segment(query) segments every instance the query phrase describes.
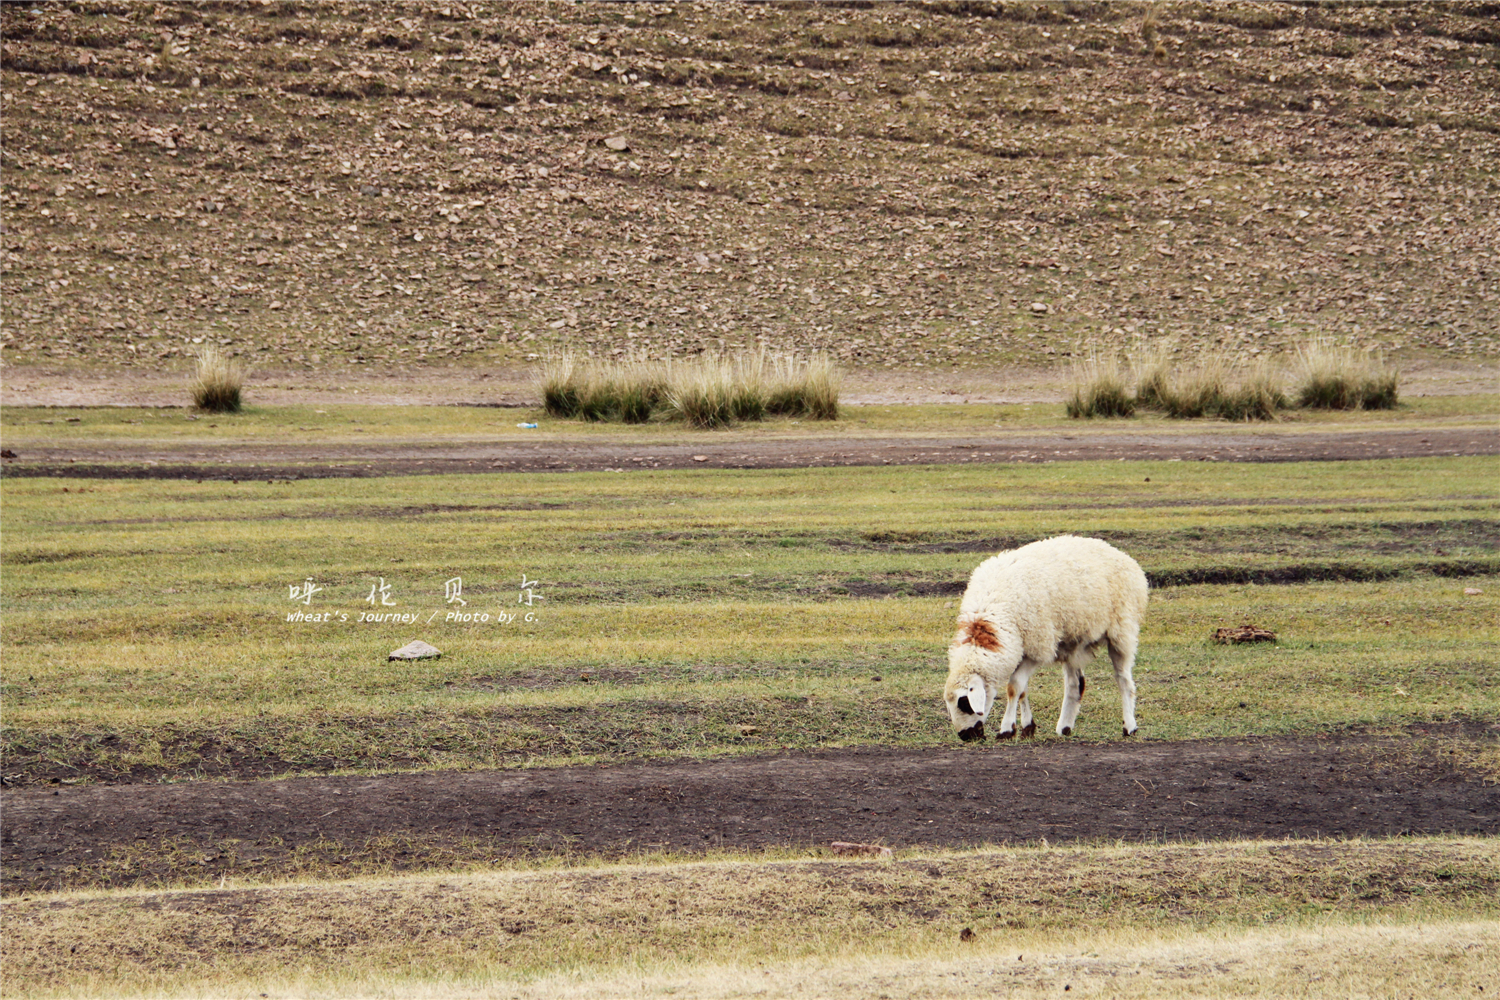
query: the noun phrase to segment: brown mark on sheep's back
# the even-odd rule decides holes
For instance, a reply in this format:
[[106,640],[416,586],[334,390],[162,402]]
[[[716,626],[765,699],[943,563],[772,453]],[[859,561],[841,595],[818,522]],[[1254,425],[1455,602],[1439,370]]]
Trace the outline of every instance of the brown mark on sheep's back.
[[989,651],[999,651],[1001,647],[997,634],[993,626],[989,622],[982,620],[975,620],[967,623],[962,629],[959,640],[960,644],[972,644]]

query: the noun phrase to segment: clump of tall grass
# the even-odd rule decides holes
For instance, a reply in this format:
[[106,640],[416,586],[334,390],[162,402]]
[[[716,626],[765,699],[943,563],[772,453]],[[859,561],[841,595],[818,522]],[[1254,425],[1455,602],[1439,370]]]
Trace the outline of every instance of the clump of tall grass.
[[602,364],[580,364],[570,351],[547,358],[540,378],[544,408],[549,415],[562,418],[580,418],[593,421],[647,422],[666,397],[668,378],[664,365],[637,358]]
[[242,366],[238,361],[226,356],[216,346],[204,346],[198,356],[196,379],[192,387],[192,396],[196,407],[207,412],[218,413],[238,412],[241,408],[244,375]]
[[1297,400],[1302,407],[1322,409],[1392,409],[1398,404],[1398,373],[1371,351],[1360,351],[1348,345],[1338,345],[1325,340],[1314,340],[1299,346],[1297,354],[1298,380]]
[[1270,420],[1290,405],[1282,384],[1280,372],[1269,360],[1262,359],[1244,364],[1234,364],[1217,355],[1201,358],[1190,364],[1173,359],[1167,345],[1159,344],[1147,351],[1136,363],[1136,401],[1141,407],[1158,411],[1175,418],[1189,419],[1214,416],[1229,420]]
[[538,380],[540,384],[544,409],[549,415],[565,419],[580,415],[581,387],[575,377],[577,370],[576,358],[571,351],[548,355],[543,364]]
[[1074,389],[1066,404],[1066,412],[1070,418],[1128,417],[1133,415],[1137,403],[1128,390],[1126,379],[1114,357],[1103,359],[1096,356],[1074,367]]
[[839,371],[824,354],[805,360],[783,355],[772,356],[763,350],[733,354],[706,354],[697,358],[652,362],[641,358],[580,363],[575,355],[567,352],[547,358],[540,377],[544,409],[553,417],[642,423],[654,418],[684,420],[697,427],[714,428],[735,422],[760,420],[769,415],[809,416],[818,419],[837,419]]
[[803,416],[821,420],[836,420],[839,414],[840,370],[826,354],[819,353],[804,361],[789,355],[781,355],[772,359],[766,392],[766,408],[768,413],[776,415]]
[[1290,406],[1277,369],[1266,359],[1236,366],[1216,354],[1189,364],[1173,358],[1167,345],[1159,344],[1135,358],[1131,366],[1135,387],[1132,395],[1128,378],[1116,360],[1094,358],[1075,366],[1073,391],[1065,406],[1069,417],[1129,417],[1139,408],[1154,410],[1175,418],[1218,417],[1229,420],[1269,420]]
[[711,428],[731,424],[736,418],[737,410],[745,411],[749,409],[747,394],[737,390],[733,361],[726,357],[714,356],[676,364],[667,391],[666,401],[673,416],[679,417],[698,427]]
[[[1075,368],[1073,392],[1066,405],[1070,417],[1129,416],[1136,407],[1157,411],[1174,418],[1218,417],[1229,420],[1270,420],[1294,405],[1283,386],[1288,378],[1281,367],[1266,358],[1236,364],[1221,354],[1208,354],[1191,362],[1173,357],[1169,345],[1160,342],[1138,354],[1131,363],[1136,388],[1132,399],[1116,362],[1093,359]],[[1396,407],[1398,396],[1398,374],[1372,353],[1318,339],[1301,345],[1297,351],[1295,404],[1304,408],[1339,409],[1383,409]]]
[[1288,409],[1291,404],[1282,386],[1280,373],[1269,360],[1261,359],[1239,369],[1234,380],[1226,385],[1217,401],[1216,414],[1227,420],[1273,420],[1280,410]]

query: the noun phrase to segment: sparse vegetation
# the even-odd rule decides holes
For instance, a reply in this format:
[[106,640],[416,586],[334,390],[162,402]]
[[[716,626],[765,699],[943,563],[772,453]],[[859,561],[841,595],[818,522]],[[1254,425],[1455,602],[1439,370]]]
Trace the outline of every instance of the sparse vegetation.
[[[1493,838],[1418,838],[1069,847],[994,847],[972,851],[900,850],[891,862],[844,861],[806,852],[701,859],[668,856],[638,864],[546,866],[516,872],[433,845],[446,868],[440,875],[352,877],[342,868],[333,882],[267,885],[232,874],[218,890],[88,893],[7,901],[6,996],[373,996],[577,998],[612,997],[814,997],[847,1000],[892,994],[923,996],[1076,995],[1182,1000],[1206,997],[1368,995],[1372,973],[1389,995],[1486,996],[1497,932],[1500,850]],[[995,902],[1019,885],[1029,897],[1024,909]],[[340,962],[315,960],[336,940]]]
[[239,362],[228,357],[215,346],[207,346],[200,353],[197,360],[196,379],[191,390],[195,407],[213,413],[227,413],[240,411],[242,404],[243,369]]
[[792,356],[782,355],[772,358],[770,362],[771,370],[766,391],[766,411],[774,415],[805,416],[821,420],[835,420],[839,417],[840,370],[827,354],[818,353],[802,363]]
[[769,416],[801,416],[832,420],[838,417],[839,370],[823,353],[806,360],[759,351],[730,354],[706,354],[695,359],[654,361],[642,358],[581,362],[570,351],[553,356],[544,363],[539,379],[545,412],[555,417],[642,424],[654,418],[683,420],[695,427],[714,428],[740,421],[757,421]]
[[[0,6],[5,41],[4,360],[19,373],[82,365],[131,373],[180,359],[203,330],[263,370],[366,371],[380,364],[515,370],[568,344],[677,357],[735,347],[725,336],[742,331],[774,350],[826,350],[842,364],[910,370],[1052,365],[1059,349],[1085,335],[1121,345],[1138,335],[1225,339],[1224,351],[1241,354],[1239,330],[1275,303],[1259,344],[1284,351],[1314,332],[1381,344],[1398,356],[1496,357],[1500,322],[1484,256],[1498,150],[1493,14],[1482,4],[768,4],[731,17],[718,5],[670,5],[641,18],[614,4],[551,5],[544,30],[529,6],[474,2],[456,22],[439,6],[372,5],[353,18],[337,3],[196,7],[8,2]],[[1194,128],[1137,77],[1156,59],[1193,75]],[[997,225],[1025,205],[1035,232],[996,244]],[[263,95],[252,122],[231,128],[249,92]],[[409,120],[410,101],[431,102],[431,129]],[[1329,161],[1350,166],[1337,184],[1326,175]]]
[[1374,353],[1322,340],[1316,340],[1299,346],[1297,354],[1299,382],[1297,397],[1300,406],[1319,409],[1355,409],[1374,410],[1395,408],[1398,400],[1398,373]]

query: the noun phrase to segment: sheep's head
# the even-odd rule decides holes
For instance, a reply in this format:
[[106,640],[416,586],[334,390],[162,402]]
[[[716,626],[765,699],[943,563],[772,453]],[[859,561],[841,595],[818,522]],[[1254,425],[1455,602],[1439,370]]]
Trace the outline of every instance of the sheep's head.
[[965,742],[984,739],[984,721],[987,716],[992,699],[983,679],[977,675],[970,675],[956,683],[951,677],[945,692],[945,699],[950,718],[959,738]]
[[984,723],[993,704],[995,692],[984,678],[996,675],[996,670],[985,661],[994,659],[1002,647],[993,625],[982,619],[960,620],[960,629],[950,648],[950,673],[945,689],[945,700],[951,721],[960,739],[966,742],[984,738]]

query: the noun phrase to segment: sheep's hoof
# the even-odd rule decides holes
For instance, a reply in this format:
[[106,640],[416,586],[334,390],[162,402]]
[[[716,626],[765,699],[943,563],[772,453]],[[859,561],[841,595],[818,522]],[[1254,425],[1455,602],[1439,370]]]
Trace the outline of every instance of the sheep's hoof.
[[1023,739],[1029,739],[1035,737],[1036,726],[1034,722],[1021,729],[1020,736]]
[[1122,727],[1125,737],[1132,737],[1136,735],[1139,729],[1125,729]]
[[965,742],[984,739],[984,726],[982,721],[967,729],[960,731],[958,735],[961,740]]
[[998,740],[1009,740],[1015,738],[1015,732],[1013,729],[999,733],[996,738]]
[[1067,726],[1063,726],[1059,731],[1061,736],[1070,736],[1072,732],[1072,728]]

